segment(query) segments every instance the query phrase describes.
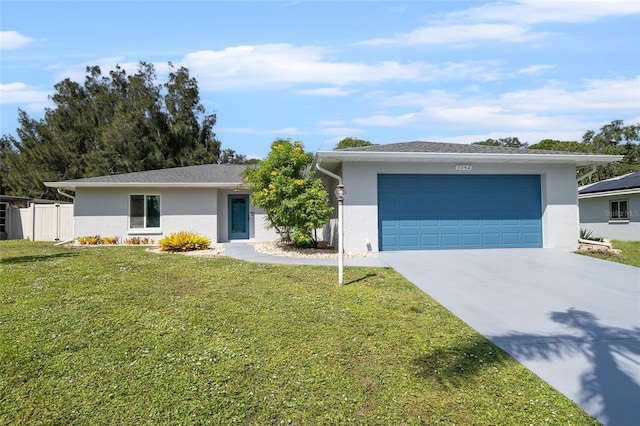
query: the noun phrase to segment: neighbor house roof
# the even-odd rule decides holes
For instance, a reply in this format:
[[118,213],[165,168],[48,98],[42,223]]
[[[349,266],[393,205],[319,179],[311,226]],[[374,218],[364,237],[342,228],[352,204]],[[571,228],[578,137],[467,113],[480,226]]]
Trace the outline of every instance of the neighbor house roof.
[[423,162],[458,161],[493,162],[544,163],[571,163],[581,167],[607,163],[621,160],[624,156],[592,154],[588,153],[544,150],[499,147],[479,145],[417,141],[411,142],[397,143],[350,148],[330,151],[321,151],[317,153],[317,159],[330,162],[353,161],[419,161]]
[[579,195],[583,198],[607,195],[620,195],[632,193],[640,193],[640,171],[612,178],[592,184],[584,186],[579,190]]
[[244,165],[227,165],[207,164],[146,171],[86,178],[54,182],[44,182],[47,187],[69,189],[74,190],[79,187],[115,187],[140,186],[151,187],[186,186],[215,187],[232,188],[244,184],[243,173],[250,166]]

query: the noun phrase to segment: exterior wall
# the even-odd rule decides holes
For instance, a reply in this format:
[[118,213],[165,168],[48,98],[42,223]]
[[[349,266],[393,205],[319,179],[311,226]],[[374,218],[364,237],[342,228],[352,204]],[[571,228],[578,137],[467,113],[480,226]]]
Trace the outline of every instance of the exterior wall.
[[[604,196],[588,198],[583,198],[579,200],[579,205],[580,227],[592,232],[594,237],[598,237],[628,241],[640,241],[640,193],[617,196]],[[610,206],[609,202],[615,200],[628,200],[629,218],[629,222],[618,221],[609,223],[609,212]]]
[[[249,194],[244,192],[212,188],[154,188],[132,187],[130,188],[78,188],[76,195],[74,218],[75,231],[73,237],[90,235],[117,236],[123,240],[135,236],[146,237],[156,241],[173,232],[188,231],[208,236],[214,242],[228,242],[228,195],[233,194]],[[129,194],[160,195],[161,225],[160,230],[130,230],[128,226],[129,214]],[[250,205],[250,238],[259,241],[275,241],[279,236],[272,230],[266,230],[264,222],[265,212]]]
[[575,181],[575,166],[567,165],[474,163],[472,171],[462,172],[454,170],[456,163],[422,163],[344,162],[342,175],[347,194],[344,203],[345,251],[359,253],[379,250],[378,239],[377,177],[378,173],[394,174],[541,174],[541,188],[543,248],[556,248],[569,251],[577,249],[578,229],[577,189]]
[[[173,232],[186,231],[196,232],[209,237],[213,241],[218,241],[217,214],[218,210],[217,199],[217,189],[211,188],[132,188],[77,188],[74,215],[74,237],[90,235],[117,236],[123,240],[135,236],[147,237],[156,241]],[[128,225],[129,211],[129,194],[137,194],[160,195],[161,226],[159,231],[143,230],[130,230]]]
[[[255,241],[274,241],[279,238],[277,234],[274,230],[266,228],[266,215],[263,210],[250,204],[249,207],[249,239]],[[218,190],[219,221],[218,224],[218,242],[222,242],[229,241],[228,232],[228,208],[229,210],[228,201],[229,195],[249,195],[249,191],[241,191],[237,192],[230,190],[221,190]]]

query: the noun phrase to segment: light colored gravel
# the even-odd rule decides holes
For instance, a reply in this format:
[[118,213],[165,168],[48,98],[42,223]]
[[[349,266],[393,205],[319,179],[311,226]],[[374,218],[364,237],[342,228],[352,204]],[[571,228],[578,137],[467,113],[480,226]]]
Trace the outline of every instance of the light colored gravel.
[[[280,242],[261,242],[257,243],[252,243],[256,251],[263,254],[282,257],[305,258],[327,258],[332,259],[337,258],[337,248],[332,247],[313,249],[302,249],[293,247],[292,245]],[[370,257],[370,254],[361,254],[345,253],[345,257],[349,258],[364,257]]]
[[222,244],[212,244],[210,248],[206,250],[199,250],[183,252],[178,252],[174,253],[162,251],[157,247],[151,247],[146,250],[148,251],[163,254],[180,254],[192,257],[211,258],[217,257],[224,256],[224,248]]

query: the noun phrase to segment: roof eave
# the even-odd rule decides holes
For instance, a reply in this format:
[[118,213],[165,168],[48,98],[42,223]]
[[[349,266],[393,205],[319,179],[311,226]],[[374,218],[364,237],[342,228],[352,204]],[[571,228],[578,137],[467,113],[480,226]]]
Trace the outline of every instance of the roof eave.
[[77,188],[129,188],[133,187],[170,188],[208,188],[231,189],[244,186],[245,182],[227,182],[221,183],[203,182],[191,183],[187,182],[181,183],[142,182],[141,182],[62,182],[43,182],[46,187],[74,190]]
[[590,193],[583,194],[579,194],[578,197],[580,199],[590,198],[605,197],[619,196],[636,194],[640,194],[640,188],[632,188],[628,189],[620,190],[605,191]]
[[623,156],[617,155],[593,155],[589,154],[583,155],[570,154],[496,153],[459,153],[405,152],[378,152],[356,151],[319,151],[317,154],[318,158],[340,162],[345,161],[370,161],[405,162],[439,162],[443,161],[452,162],[468,161],[481,162],[524,163],[569,163],[581,167],[601,164],[605,164],[622,160]]

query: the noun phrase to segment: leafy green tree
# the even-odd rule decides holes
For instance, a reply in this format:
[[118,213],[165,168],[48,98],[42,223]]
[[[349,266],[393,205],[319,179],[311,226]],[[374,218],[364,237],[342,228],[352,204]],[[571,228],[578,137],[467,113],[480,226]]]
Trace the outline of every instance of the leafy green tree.
[[236,153],[236,151],[232,149],[225,149],[221,151],[218,161],[219,164],[248,164],[248,161],[245,155],[240,154]]
[[349,148],[369,146],[375,145],[372,142],[356,138],[350,137],[346,137],[339,142],[334,149],[335,150]]
[[200,101],[197,83],[185,67],[176,69],[170,64],[171,71],[166,82],[159,85],[153,64],[140,62],[136,72],[129,76],[119,65],[105,76],[98,66],[88,67],[83,85],[68,78],[54,85],[55,93],[51,98],[54,106],[47,109],[43,119],[33,120],[25,111],[19,111],[17,139],[6,136],[1,139],[17,154],[9,156],[5,162],[11,171],[6,184],[8,191],[14,195],[51,198],[56,196],[55,191],[44,187],[43,182],[190,165],[217,163],[220,155],[220,144],[213,131],[217,116],[206,112]]
[[324,226],[334,209],[329,206],[328,195],[320,179],[313,177],[308,170],[312,160],[312,154],[305,152],[303,145],[300,141],[278,139],[272,143],[270,151],[266,158],[259,163],[259,167],[248,169],[245,175],[251,194],[251,203],[265,210],[267,216],[268,226],[275,229],[284,241],[293,241],[294,245],[305,247],[318,245],[315,229]]
[[[581,152],[624,156],[620,162],[607,164],[598,166],[595,173],[590,178],[589,182],[596,182],[640,170],[640,124],[625,126],[622,120],[615,120],[610,123],[602,126],[599,132],[590,130],[585,133],[581,142],[573,141],[562,141],[547,139],[541,141],[537,144],[530,146],[529,149],[539,149],[560,151]],[[582,175],[587,171],[583,169],[577,171],[578,176]]]
[[484,141],[475,142],[471,143],[475,145],[492,146],[498,147],[519,148],[527,148],[528,144],[522,142],[516,137],[506,137],[508,138],[491,139],[491,138]]

